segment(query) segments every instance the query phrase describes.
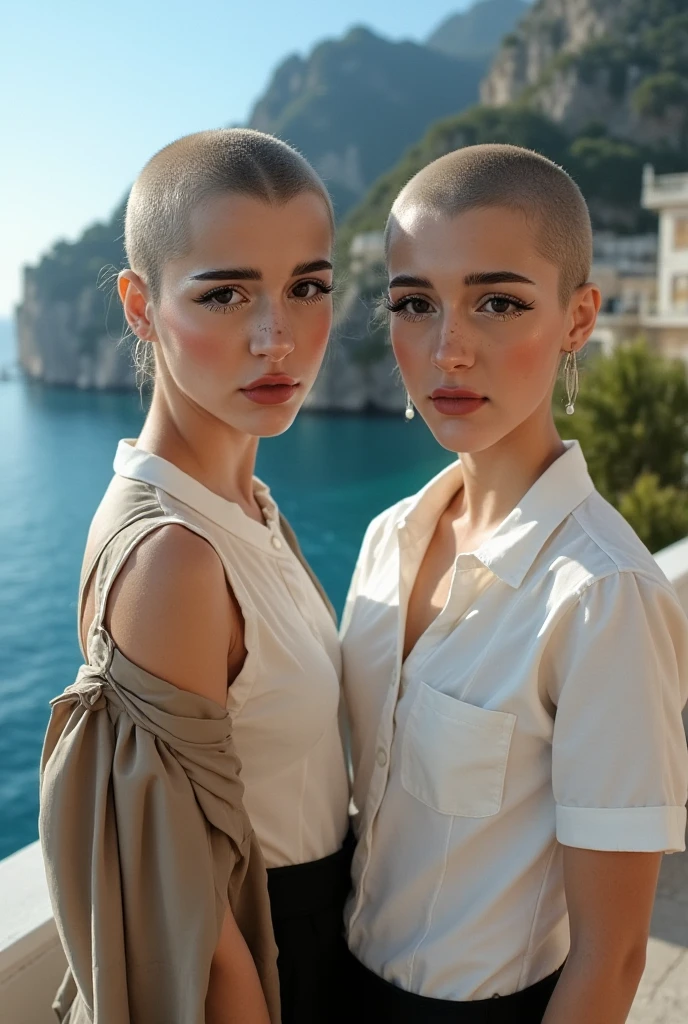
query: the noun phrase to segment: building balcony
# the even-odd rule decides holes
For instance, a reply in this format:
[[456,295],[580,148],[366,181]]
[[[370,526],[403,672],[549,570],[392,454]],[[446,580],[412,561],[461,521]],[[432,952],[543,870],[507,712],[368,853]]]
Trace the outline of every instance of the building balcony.
[[688,207],[688,173],[681,173],[661,175],[656,175],[651,165],[646,165],[643,171],[642,194],[641,204],[645,209],[660,210],[672,207]]
[[[54,1024],[51,1002],[66,969],[66,964],[52,915],[40,848],[37,841],[0,862],[0,1020],[5,1024]],[[630,1024],[684,1024],[688,1016],[688,854],[680,854],[665,858],[655,906],[645,974],[629,1020]],[[673,584],[684,608],[688,612],[688,542],[687,538],[656,555],[658,564]]]

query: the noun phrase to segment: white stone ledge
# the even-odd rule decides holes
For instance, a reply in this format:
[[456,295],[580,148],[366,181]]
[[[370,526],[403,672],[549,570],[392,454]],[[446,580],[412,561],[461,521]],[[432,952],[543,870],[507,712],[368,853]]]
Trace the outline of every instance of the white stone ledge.
[[51,1009],[51,1002],[67,967],[52,914],[39,843],[35,842],[0,862],[0,1018],[3,1024],[52,1024],[57,1020]]

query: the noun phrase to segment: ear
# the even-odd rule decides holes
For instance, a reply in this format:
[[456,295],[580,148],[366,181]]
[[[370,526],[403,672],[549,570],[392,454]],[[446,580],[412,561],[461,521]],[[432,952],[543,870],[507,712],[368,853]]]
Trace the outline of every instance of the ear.
[[152,318],[152,305],[148,287],[141,277],[129,268],[119,272],[117,285],[125,316],[128,323],[133,332],[139,339],[152,342],[157,341],[154,324]]
[[601,290],[594,284],[589,282],[575,290],[570,300],[568,314],[568,329],[565,336],[565,342],[562,350],[566,352],[579,351],[584,347],[593,331],[601,303]]

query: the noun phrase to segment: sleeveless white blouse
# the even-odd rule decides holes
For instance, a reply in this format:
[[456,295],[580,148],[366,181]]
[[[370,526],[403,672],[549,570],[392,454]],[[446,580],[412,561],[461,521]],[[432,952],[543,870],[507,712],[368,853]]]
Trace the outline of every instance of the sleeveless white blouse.
[[244,615],[246,656],[242,670],[229,688],[227,706],[232,715],[234,745],[242,763],[241,777],[245,786],[244,803],[268,867],[303,863],[329,856],[341,847],[348,828],[349,785],[339,724],[341,661],[336,626],[309,576],[281,534],[277,507],[264,483],[254,480],[254,494],[264,513],[266,526],[249,518],[238,505],[219,496],[164,459],[134,447],[133,441],[120,441],[114,464],[115,474],[153,486],[162,510],[208,539],[221,558],[230,587]]

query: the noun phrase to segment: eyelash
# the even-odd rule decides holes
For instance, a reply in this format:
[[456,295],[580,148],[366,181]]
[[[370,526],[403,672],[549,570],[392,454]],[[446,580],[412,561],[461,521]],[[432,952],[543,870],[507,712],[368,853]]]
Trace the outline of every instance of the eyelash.
[[[420,295],[411,295],[404,297],[396,302],[392,302],[387,296],[384,300],[384,306],[391,313],[399,316],[408,322],[416,323],[423,320],[429,315],[429,311],[421,314],[412,314],[407,307],[411,302],[418,301],[430,304],[430,300]],[[499,314],[495,313],[490,314],[490,318],[503,321],[520,317],[522,313],[534,309],[534,303],[527,303],[517,297],[502,293],[492,293],[483,299],[479,308],[494,300],[500,300],[508,302],[515,307],[515,312]]]
[[[219,303],[215,304],[212,301],[215,296],[232,292],[240,293],[236,287],[224,285],[214,288],[193,300],[196,304],[204,305],[210,312],[218,312],[223,314],[230,313],[241,307],[244,303],[239,303],[231,305]],[[324,296],[330,294],[333,290],[333,285],[329,285],[318,279],[305,279],[296,283],[293,287],[310,284],[318,288],[318,294],[306,299],[294,296],[295,300],[306,305],[321,301]]]

